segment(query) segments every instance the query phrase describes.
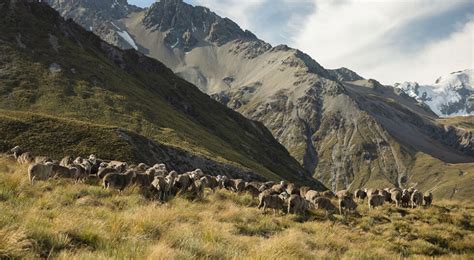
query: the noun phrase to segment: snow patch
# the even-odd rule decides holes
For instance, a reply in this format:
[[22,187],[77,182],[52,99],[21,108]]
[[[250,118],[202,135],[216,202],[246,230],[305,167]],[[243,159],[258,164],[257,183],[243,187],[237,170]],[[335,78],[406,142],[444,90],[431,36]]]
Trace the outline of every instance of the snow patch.
[[116,30],[117,34],[123,39],[131,46],[136,50],[138,50],[138,46],[137,45],[133,39],[128,33],[126,30],[123,30],[113,22],[110,23],[116,28]]
[[173,49],[176,48],[180,42],[179,37],[173,45],[171,45],[172,50]]

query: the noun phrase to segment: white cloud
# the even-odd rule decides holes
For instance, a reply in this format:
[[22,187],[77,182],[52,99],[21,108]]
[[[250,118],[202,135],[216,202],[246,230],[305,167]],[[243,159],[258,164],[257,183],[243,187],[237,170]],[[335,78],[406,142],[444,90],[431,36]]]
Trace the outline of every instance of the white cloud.
[[317,7],[300,33],[292,39],[292,45],[308,53],[325,67],[333,68],[345,66],[352,69],[364,76],[377,79],[387,84],[391,84],[397,81],[414,80],[424,83],[431,83],[439,76],[457,70],[473,67],[473,22],[461,25],[458,32],[453,32],[444,36],[441,40],[435,39],[421,45],[414,51],[409,51],[401,46],[398,37],[403,38],[403,42],[427,40],[414,35],[410,39],[410,30],[413,25],[444,13],[466,4],[466,1],[413,0],[409,1],[381,0],[314,0]]
[[223,16],[227,17],[240,25],[243,29],[251,29],[251,17],[250,15],[251,11],[256,9],[266,1],[264,0],[244,0],[246,1],[238,0],[222,0],[218,1],[214,0],[194,0],[193,2],[199,5],[204,6],[209,8],[213,11]]

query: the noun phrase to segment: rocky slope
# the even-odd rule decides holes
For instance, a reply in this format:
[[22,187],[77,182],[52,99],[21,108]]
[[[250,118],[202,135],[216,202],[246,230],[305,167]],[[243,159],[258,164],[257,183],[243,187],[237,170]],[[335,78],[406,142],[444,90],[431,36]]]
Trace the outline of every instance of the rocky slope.
[[[159,144],[185,151],[190,160],[195,156],[213,160],[226,165],[233,165],[227,171],[237,167],[270,179],[283,179],[310,184],[323,190],[323,187],[306,172],[273,137],[262,124],[249,120],[211,99],[189,83],[178,77],[163,64],[133,50],[123,51],[106,43],[71,20],[66,21],[48,5],[21,1],[8,1],[0,3],[0,108],[8,110],[29,111],[109,126],[120,127],[148,138]],[[67,143],[68,138],[54,132],[57,127],[40,128],[35,141],[44,133],[53,136],[58,143]],[[48,151],[40,140],[29,144],[32,150]],[[93,152],[97,147],[93,141],[88,151]],[[152,149],[154,145],[143,145],[144,149]],[[15,127],[7,131],[16,132]],[[154,159],[150,154],[148,160]]]
[[[203,7],[194,7],[179,0],[161,0],[147,9],[130,12],[119,20],[109,16],[108,20],[128,32],[136,43],[140,51],[162,61],[179,75],[197,86],[215,99],[249,118],[262,122],[305,168],[334,190],[350,187],[385,185],[408,186],[415,185],[417,154],[426,154],[430,159],[453,163],[474,162],[472,131],[459,131],[455,128],[446,127],[436,121],[437,116],[428,108],[402,92],[382,85],[373,80],[367,80],[347,69],[327,70],[306,54],[284,45],[273,47],[248,32],[241,29],[228,19],[222,18]],[[62,7],[58,7],[58,1],[51,0],[53,6],[66,16],[78,20],[95,20],[94,16],[89,16],[87,11],[90,7],[87,1],[79,1],[84,12],[80,19]],[[93,30],[102,37],[108,39],[99,30]],[[121,44],[108,40],[113,44]]]
[[410,96],[416,99],[418,102],[427,104],[437,115],[444,117],[457,116],[474,115],[474,69],[468,69],[463,71],[454,72],[446,76],[438,78],[434,84],[430,85],[421,85],[415,82],[407,82],[394,84],[394,87],[400,89]]

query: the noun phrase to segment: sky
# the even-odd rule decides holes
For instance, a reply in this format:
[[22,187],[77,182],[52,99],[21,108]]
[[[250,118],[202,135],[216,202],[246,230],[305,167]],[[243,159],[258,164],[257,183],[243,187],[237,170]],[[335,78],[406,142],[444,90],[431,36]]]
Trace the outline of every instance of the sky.
[[[274,45],[285,44],[308,53],[319,63],[327,68],[346,67],[355,71],[365,78],[374,78],[385,84],[407,81],[416,81],[423,84],[431,84],[439,77],[452,72],[474,67],[474,0],[184,0],[189,4],[207,6],[213,11],[238,23],[242,28],[250,30],[260,38]],[[129,0],[129,3],[145,7],[151,4],[154,0]]]

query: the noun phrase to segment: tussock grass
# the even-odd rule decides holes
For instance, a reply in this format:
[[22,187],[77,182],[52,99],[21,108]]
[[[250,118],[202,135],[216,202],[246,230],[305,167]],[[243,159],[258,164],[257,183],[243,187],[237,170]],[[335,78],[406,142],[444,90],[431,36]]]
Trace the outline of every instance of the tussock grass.
[[369,211],[365,203],[359,205],[358,214],[345,217],[337,215],[326,218],[324,212],[311,212],[306,220],[294,215],[268,212],[263,215],[255,206],[255,202],[250,195],[241,195],[223,191],[213,193],[209,191],[204,199],[195,200],[191,198],[177,197],[165,204],[148,200],[133,189],[127,189],[121,195],[113,191],[106,191],[98,186],[80,183],[76,184],[66,180],[52,180],[29,185],[26,174],[26,169],[5,158],[0,159],[0,258],[111,259],[193,259],[198,258],[221,259],[318,259],[323,258],[362,259],[397,259],[401,257],[418,258],[474,258],[474,205],[451,201],[437,201],[433,207],[428,209],[396,209],[388,205]]

